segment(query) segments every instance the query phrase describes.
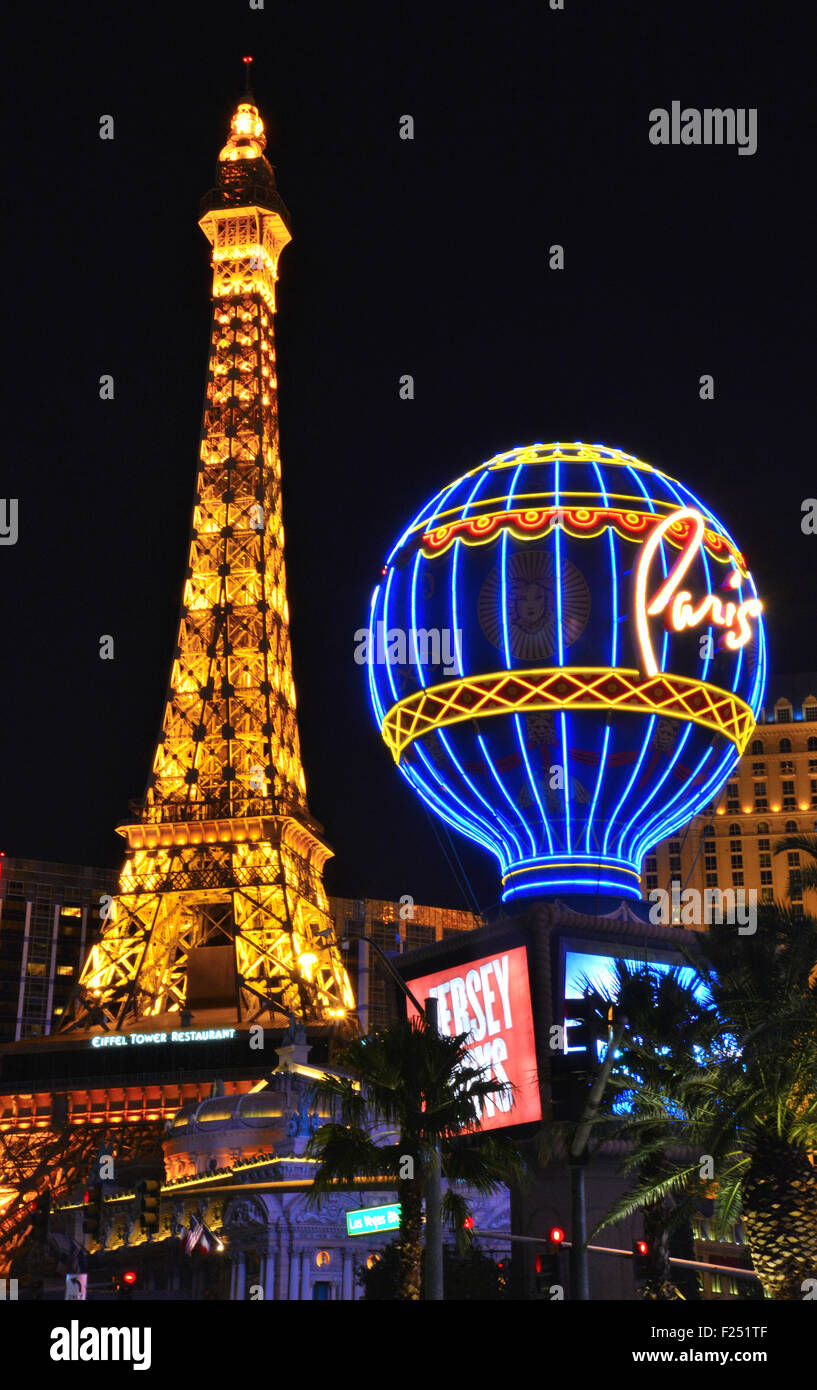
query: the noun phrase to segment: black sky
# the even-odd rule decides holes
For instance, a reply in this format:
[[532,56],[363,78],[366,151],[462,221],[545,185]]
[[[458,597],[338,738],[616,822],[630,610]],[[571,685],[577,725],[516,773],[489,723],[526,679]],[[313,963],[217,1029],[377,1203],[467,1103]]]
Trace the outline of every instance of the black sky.
[[[282,257],[277,329],[288,576],[302,742],[311,807],[338,853],[328,885],[352,896],[401,896],[462,907],[465,901],[421,805],[398,776],[372,722],[353,643],[385,555],[409,513],[442,485],[496,452],[538,439],[601,440],[644,458],[697,490],[737,535],[765,599],[773,671],[814,670],[817,538],[800,532],[801,501],[817,492],[813,438],[814,366],[811,51],[797,5],[594,3],[491,5],[318,6],[268,1],[262,12],[246,3],[13,8],[6,27],[4,185],[11,202],[5,257],[4,428],[0,496],[19,498],[20,540],[0,550],[3,603],[0,844],[7,854],[117,866],[128,798],[142,795],[161,714],[186,556],[207,352],[209,251],[195,221],[243,81],[242,53],[255,55],[254,85],[295,238]],[[685,105],[758,108],[758,151],[748,158],[733,148],[657,148],[648,143],[649,111],[678,99]],[[478,899],[486,904],[496,888],[493,865],[457,841]],[[98,401],[98,377],[114,374],[115,402]],[[548,270],[550,244],[565,245],[565,272]],[[115,141],[98,140],[99,115],[115,116]],[[415,376],[415,401],[398,400],[400,374]],[[699,400],[698,378],[715,375],[715,401]],[[115,636],[115,661],[99,660],[100,634]],[[416,121],[414,142],[397,138],[403,113]]]

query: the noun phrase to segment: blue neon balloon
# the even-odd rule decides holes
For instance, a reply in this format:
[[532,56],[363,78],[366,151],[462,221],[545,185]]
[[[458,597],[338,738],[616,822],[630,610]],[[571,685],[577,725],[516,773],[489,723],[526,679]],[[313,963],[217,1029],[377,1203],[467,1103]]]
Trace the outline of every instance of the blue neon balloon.
[[499,862],[503,898],[585,892],[640,897],[641,864],[649,847],[685,824],[715,797],[745,748],[763,699],[766,674],[765,637],[757,591],[738,546],[718,518],[682,484],[619,449],[574,443],[530,445],[495,457],[443,488],[418,512],[389,555],[371,603],[366,656],[374,716],[404,776],[442,820],[491,852]]

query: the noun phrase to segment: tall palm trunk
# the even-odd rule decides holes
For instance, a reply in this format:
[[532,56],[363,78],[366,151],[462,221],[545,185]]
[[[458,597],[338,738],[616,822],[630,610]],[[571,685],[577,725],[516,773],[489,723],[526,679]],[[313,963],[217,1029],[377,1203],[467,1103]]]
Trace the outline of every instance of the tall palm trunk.
[[422,1213],[422,1181],[416,1178],[398,1183],[398,1194],[401,1205],[401,1221],[399,1238],[396,1243],[398,1262],[398,1299],[418,1301],[421,1296],[423,1242]]
[[[645,1300],[670,1301],[682,1297],[672,1279],[669,1251],[668,1221],[670,1214],[663,1199],[643,1206],[643,1224],[644,1238],[649,1248],[647,1274],[639,1295]],[[654,1154],[639,1166],[639,1180],[643,1183],[656,1181],[666,1175],[666,1166],[658,1155]]]
[[662,1301],[670,1301],[683,1298],[672,1278],[669,1251],[668,1220],[669,1214],[662,1201],[644,1206],[643,1217],[644,1238],[649,1248],[647,1277],[641,1291],[641,1297],[647,1300]]
[[817,1174],[803,1151],[784,1144],[763,1146],[754,1153],[749,1171],[743,1182],[743,1218],[754,1267],[768,1297],[778,1300],[795,1300],[804,1298],[804,1280],[817,1278]]

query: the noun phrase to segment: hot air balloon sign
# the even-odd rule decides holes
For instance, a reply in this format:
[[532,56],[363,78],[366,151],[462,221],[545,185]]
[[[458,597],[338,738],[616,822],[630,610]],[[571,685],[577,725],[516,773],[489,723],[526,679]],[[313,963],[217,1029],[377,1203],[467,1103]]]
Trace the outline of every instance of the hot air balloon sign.
[[444,488],[419,511],[390,552],[372,599],[364,652],[374,715],[399,769],[438,817],[491,852],[499,863],[503,900],[559,893],[639,896],[644,853],[711,803],[746,747],[763,699],[767,663],[761,603],[743,555],[717,516],[682,484],[635,457],[599,444],[537,444],[498,455]]

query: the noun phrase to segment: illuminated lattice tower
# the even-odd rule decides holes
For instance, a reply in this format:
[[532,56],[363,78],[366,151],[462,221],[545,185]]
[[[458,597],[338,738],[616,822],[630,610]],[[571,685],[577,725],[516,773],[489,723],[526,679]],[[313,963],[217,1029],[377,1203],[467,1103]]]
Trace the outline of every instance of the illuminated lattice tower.
[[291,238],[287,211],[277,191],[258,111],[249,95],[233,115],[230,136],[219,157],[216,186],[202,202],[200,225],[212,246],[214,308],[199,469],[183,603],[160,739],[138,821],[118,828],[128,844],[119,890],[82,972],[79,994],[65,1022],[70,1029],[96,1023],[110,1029],[191,1007],[192,994],[228,988],[239,1022],[290,1012],[310,1024],[345,1018],[355,1004],[336,943],[321,874],[330,852],[308,810],[297,726],[285,578],[273,323],[278,257]]

